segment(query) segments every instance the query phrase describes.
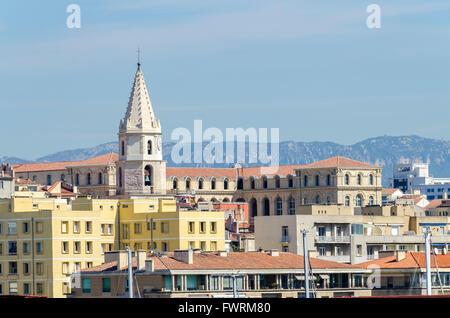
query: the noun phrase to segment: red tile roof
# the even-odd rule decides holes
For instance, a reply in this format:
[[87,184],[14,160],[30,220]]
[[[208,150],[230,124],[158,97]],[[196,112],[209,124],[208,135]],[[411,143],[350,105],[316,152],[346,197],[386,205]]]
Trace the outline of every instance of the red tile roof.
[[425,195],[417,194],[406,194],[402,196],[399,198],[404,199],[412,199],[414,203],[415,204],[419,203],[422,200],[426,200],[426,196]]
[[382,195],[390,195],[397,191],[401,191],[400,189],[396,188],[383,188],[382,191]]
[[[146,259],[154,259],[155,270],[209,270],[220,269],[224,270],[241,269],[303,269],[303,257],[299,255],[291,253],[279,252],[279,256],[272,256],[265,252],[229,252],[226,257],[220,256],[215,252],[193,253],[193,264],[189,264],[175,259],[172,253],[161,256],[148,255]],[[309,258],[311,269],[358,269],[359,267],[352,265],[322,260],[314,258]],[[96,272],[110,270],[117,270],[117,262],[106,263],[99,266],[83,269],[82,272]],[[133,258],[133,266],[136,266],[136,258]],[[127,265],[119,270],[127,270]]]
[[33,181],[28,179],[19,178],[15,178],[15,184],[20,185],[39,185],[39,183],[35,182],[37,181]]
[[202,167],[197,168],[193,167],[194,168],[188,167],[166,167],[166,172],[167,178],[171,176],[181,178],[185,176],[192,177],[200,176],[205,177],[226,177],[232,179],[236,179],[236,169],[232,168],[200,168]]
[[319,161],[311,164],[304,165],[300,168],[322,168],[335,167],[360,168],[367,167],[374,168],[378,168],[378,166],[362,162],[344,157],[340,156],[335,156],[330,158]]
[[425,208],[427,210],[433,208],[439,207],[443,202],[443,201],[447,201],[443,199],[435,199],[431,201]]
[[19,164],[13,165],[13,170],[16,172],[25,172],[42,171],[65,170],[67,166],[76,166],[96,164],[106,164],[113,163],[118,160],[118,155],[114,153],[111,153],[80,161],[73,161],[51,162],[39,163],[23,164]]
[[[426,268],[425,252],[406,252],[405,258],[399,261],[396,261],[396,256],[390,256],[355,265],[363,268],[367,268],[371,265],[376,265],[383,269],[403,269],[422,268]],[[450,254],[443,255],[442,254],[436,255],[437,265],[439,269],[446,268],[450,268]],[[431,267],[435,269],[435,262],[434,257],[435,256],[431,255]]]

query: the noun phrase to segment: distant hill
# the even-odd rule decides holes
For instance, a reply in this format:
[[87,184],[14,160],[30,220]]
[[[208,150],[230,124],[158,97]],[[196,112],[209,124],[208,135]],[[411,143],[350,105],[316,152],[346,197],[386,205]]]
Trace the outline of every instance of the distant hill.
[[[419,160],[430,163],[430,174],[437,177],[450,177],[450,141],[425,138],[417,136],[382,136],[367,139],[352,145],[342,145],[331,142],[298,142],[290,141],[280,142],[280,165],[310,163],[337,155],[343,156],[362,161],[379,165],[383,167],[383,185],[388,186],[388,180],[392,175],[392,166],[402,159]],[[110,142],[94,147],[62,151],[33,160],[29,160],[12,157],[0,157],[1,162],[20,163],[61,161],[82,160],[111,152],[118,152],[118,142]],[[169,166],[177,166],[171,159],[171,151],[175,143],[168,142],[163,144],[164,158]],[[220,167],[231,166],[228,164],[180,164],[184,166],[195,166]]]

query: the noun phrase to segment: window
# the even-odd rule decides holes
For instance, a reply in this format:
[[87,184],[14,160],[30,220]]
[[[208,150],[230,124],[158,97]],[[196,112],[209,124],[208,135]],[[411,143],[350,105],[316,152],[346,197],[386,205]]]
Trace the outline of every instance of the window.
[[369,205],[374,205],[374,200],[373,196],[370,196],[369,199]]
[[122,169],[123,168],[119,167],[118,177],[119,181],[118,179],[119,183],[119,187],[122,187],[122,178],[123,180],[122,175]]
[[200,248],[202,251],[206,251],[206,242],[205,241],[201,241],[200,244]]
[[23,293],[26,295],[30,294],[30,284],[28,283],[24,283],[23,286]]
[[242,190],[243,188],[243,179],[241,178],[239,178],[237,184],[237,188],[238,190]]
[[350,183],[350,178],[348,174],[346,174],[345,177],[345,185],[349,185]]
[[351,197],[347,196],[345,198],[345,206],[350,206],[350,198]]
[[83,278],[82,281],[82,292],[85,293],[90,293],[91,291],[91,279],[89,278]]
[[142,232],[142,228],[141,223],[134,223],[134,233],[136,234],[140,234]]
[[166,242],[162,242],[161,245],[162,251],[168,251],[168,243]]
[[359,193],[356,197],[356,206],[359,207],[362,205],[362,198],[360,194]]
[[13,261],[14,262],[9,262],[9,274],[17,274],[17,262]]
[[81,222],[77,221],[74,221],[73,224],[73,232],[75,233],[79,233],[80,231],[80,225],[79,223]]
[[212,233],[216,233],[216,222],[211,222],[210,231]]
[[124,239],[128,239],[129,237],[129,225],[127,224],[122,224],[122,231],[123,237]]
[[168,233],[169,231],[169,223],[167,222],[161,222],[161,232],[164,233]]
[[108,235],[112,235],[112,224],[108,224],[107,227],[107,233]]
[[294,215],[295,213],[295,200],[292,196],[289,200],[289,213],[290,215]]
[[318,253],[320,256],[324,256],[326,255],[326,251],[325,247],[318,247]]
[[91,185],[91,175],[89,172],[87,175],[87,185]]
[[86,253],[90,253],[94,252],[92,250],[92,243],[91,241],[87,241],[86,244]]
[[63,183],[65,180],[65,174],[61,174],[60,179]]
[[189,190],[190,190],[190,179],[187,179],[186,182],[186,189]]
[[267,178],[265,177],[263,177],[263,187],[265,190],[268,186]]
[[214,190],[216,189],[216,181],[217,180],[213,179],[211,181],[211,189]]
[[328,174],[327,177],[327,186],[330,186],[331,184],[331,175]]
[[103,179],[102,174],[100,171],[98,174],[98,184],[101,185],[103,184]]
[[199,190],[203,189],[203,179],[199,179],[198,184],[198,189],[201,189]]
[[80,177],[78,173],[76,175],[76,181],[75,179],[76,186],[79,186],[80,182],[80,178],[78,177]]
[[17,295],[18,293],[18,283],[16,282],[9,282],[9,294],[12,295]]
[[62,273],[64,274],[68,274],[69,272],[69,262],[63,262],[62,265]]
[[43,292],[43,284],[41,283],[37,283],[36,286],[36,293],[40,295],[43,294],[44,290]]
[[81,269],[81,263],[79,262],[75,262],[74,265],[75,272],[79,272]]
[[228,183],[229,183],[228,179],[225,179],[224,182],[224,190],[228,190],[228,186],[229,188]]
[[399,226],[392,226],[391,229],[392,235],[399,235]]
[[254,178],[251,178],[250,181],[250,185],[251,189],[255,189],[255,182]]
[[44,264],[40,262],[39,262],[35,264],[36,268],[36,274],[39,275],[43,275],[44,273]]
[[26,275],[30,274],[30,264],[25,262],[24,264],[23,262],[23,274]]
[[189,222],[188,228],[188,232],[190,233],[194,233],[195,229],[195,223],[193,222]]
[[43,233],[43,223],[41,222],[36,222],[36,233]]
[[8,244],[8,255],[17,255],[17,242],[15,241],[9,241]]
[[178,180],[176,179],[173,180],[173,185],[172,187],[175,191],[178,187]]
[[68,223],[67,221],[63,221],[62,223],[61,221],[61,233],[68,233]]
[[361,256],[362,254],[362,245],[359,245],[358,243],[357,248],[357,256]]
[[364,225],[362,224],[351,224],[351,234],[354,235],[364,235]]
[[74,242],[74,253],[78,253],[76,254],[80,253],[80,247],[81,243],[79,241],[75,241],[77,242]]
[[102,292],[107,293],[111,292],[111,282],[110,278],[102,278]]
[[22,249],[23,247],[23,253],[25,254],[29,254],[30,252],[29,243],[27,242],[23,242]]
[[152,171],[152,167],[150,165],[146,165],[144,169],[144,185],[147,186],[152,186],[152,178],[153,174]]
[[29,222],[23,222],[23,232],[24,234],[28,234],[29,232]]
[[320,204],[321,202],[320,196],[318,195],[317,194],[315,201],[316,204]]
[[0,243],[0,255],[3,255],[3,245],[4,244]]
[[147,144],[147,154],[150,155],[152,154],[152,142],[150,139]]
[[101,224],[101,235],[105,235],[105,224]]
[[217,249],[217,242],[215,241],[211,241],[210,244],[210,250],[212,251],[216,251]]
[[47,175],[47,185],[52,185],[51,176],[52,175]]
[[200,233],[205,233],[206,231],[206,222],[200,222]]
[[308,176],[305,175],[303,179],[305,180],[303,180],[304,182],[303,181],[304,187],[307,187],[308,185]]
[[275,186],[276,188],[280,188],[281,184],[280,183],[280,178],[281,177],[277,176],[275,178]]
[[8,222],[8,235],[15,235],[17,234],[16,223],[17,222]]
[[278,197],[276,200],[276,215],[282,215],[282,199]]
[[67,241],[63,241],[65,242],[62,242],[62,253],[65,254],[69,252],[69,245],[68,247],[69,243]]
[[320,185],[320,181],[319,183],[320,180],[319,177],[320,179],[319,175],[316,175],[315,178],[315,186],[319,186]]
[[360,185],[361,185],[362,181],[362,178],[360,174],[358,174],[357,179],[357,184]]
[[370,174],[369,177],[369,184],[372,185],[374,184],[374,178],[372,174]]
[[43,242],[36,242],[36,251],[38,254],[42,254],[43,252]]
[[363,287],[363,279],[362,275],[358,274],[359,275],[353,275],[354,279],[354,287]]

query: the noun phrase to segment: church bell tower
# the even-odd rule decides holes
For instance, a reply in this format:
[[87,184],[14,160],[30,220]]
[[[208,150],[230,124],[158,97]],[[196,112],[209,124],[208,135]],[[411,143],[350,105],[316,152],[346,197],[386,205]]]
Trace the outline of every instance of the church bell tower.
[[139,61],[125,116],[120,122],[118,137],[119,141],[119,159],[116,164],[116,180],[117,194],[131,196],[162,195],[166,195],[166,163],[163,159],[162,146],[162,133],[160,121],[156,117],[151,102],[148,91],[141,68]]

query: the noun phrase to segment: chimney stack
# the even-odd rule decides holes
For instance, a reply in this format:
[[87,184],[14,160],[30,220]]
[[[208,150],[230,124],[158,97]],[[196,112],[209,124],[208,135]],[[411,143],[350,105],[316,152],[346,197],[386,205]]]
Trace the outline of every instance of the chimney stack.
[[406,251],[402,250],[398,250],[395,252],[396,262],[398,262],[406,258]]
[[188,264],[193,264],[193,250],[191,249],[187,250],[175,250],[174,252],[174,256],[173,256],[176,260],[187,263]]
[[124,267],[128,265],[128,260],[127,251],[123,250],[117,250],[119,251],[115,251],[105,252],[104,255],[105,263],[114,262],[112,261],[117,261],[117,265],[119,269]]
[[152,259],[147,259],[149,260],[145,260],[145,271],[148,272],[154,272],[154,260]]
[[271,249],[273,250],[269,250],[269,255],[272,256],[279,256],[279,251],[276,249]]
[[146,266],[145,263],[147,254],[145,250],[138,250],[134,253],[136,254],[136,258],[137,270],[144,270]]
[[223,257],[227,257],[227,251],[223,250],[222,251],[218,251],[218,256]]

